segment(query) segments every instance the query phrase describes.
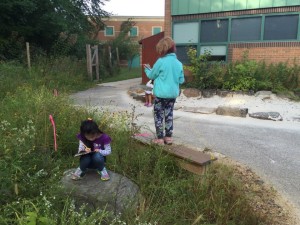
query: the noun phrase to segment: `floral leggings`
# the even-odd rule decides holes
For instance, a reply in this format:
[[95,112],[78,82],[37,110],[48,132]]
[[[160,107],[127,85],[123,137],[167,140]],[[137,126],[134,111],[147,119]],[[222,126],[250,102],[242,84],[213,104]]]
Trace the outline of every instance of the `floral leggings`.
[[[173,132],[173,112],[175,101],[177,99],[170,99],[160,98],[156,97],[154,101],[154,119],[156,131],[156,134],[158,139],[162,139],[164,136],[164,128],[165,130],[165,136],[167,137],[171,137]],[[164,125],[163,121],[164,122],[166,123]]]

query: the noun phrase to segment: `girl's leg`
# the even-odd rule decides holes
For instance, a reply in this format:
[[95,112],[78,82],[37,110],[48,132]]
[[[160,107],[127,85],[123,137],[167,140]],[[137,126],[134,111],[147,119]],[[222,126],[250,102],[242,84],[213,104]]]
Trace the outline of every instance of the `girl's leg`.
[[165,105],[164,109],[165,123],[165,131],[166,137],[172,137],[173,131],[173,113],[175,101],[177,99],[167,99]]
[[153,105],[152,104],[152,95],[150,93],[149,97],[149,101],[148,99],[149,104]]
[[80,168],[82,172],[81,176],[80,174],[81,177],[84,176],[88,168],[90,168],[92,161],[92,156],[91,154],[87,154],[80,157]]
[[101,176],[101,180],[102,180],[106,181],[110,179],[110,177],[105,167],[105,165],[106,157],[102,155],[98,152],[96,152],[92,154],[92,167],[96,169],[97,169],[98,174],[102,175]]
[[156,130],[156,134],[158,139],[163,139],[164,135],[163,123],[164,115],[164,104],[163,99],[156,97],[154,101],[154,121]]
[[93,152],[95,153],[90,154],[92,159],[91,166],[91,168],[97,169],[100,173],[103,169],[104,165],[104,156],[102,155],[98,152]]
[[147,106],[148,104],[148,95],[149,94],[145,93],[145,102],[144,106]]

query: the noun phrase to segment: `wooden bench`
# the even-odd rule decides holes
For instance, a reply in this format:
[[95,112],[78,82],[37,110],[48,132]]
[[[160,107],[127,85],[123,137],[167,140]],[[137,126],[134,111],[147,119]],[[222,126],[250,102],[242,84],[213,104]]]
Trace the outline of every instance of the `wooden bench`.
[[[182,145],[171,144],[173,145],[166,145],[162,146],[165,151],[172,155],[176,157],[178,162],[181,167],[195,174],[201,175],[205,172],[207,165],[208,165],[213,161],[217,159],[213,156],[209,154],[198,150]],[[153,139],[153,135],[145,133],[141,134],[137,134],[133,136],[133,138],[141,143],[149,145],[152,145],[151,140]]]

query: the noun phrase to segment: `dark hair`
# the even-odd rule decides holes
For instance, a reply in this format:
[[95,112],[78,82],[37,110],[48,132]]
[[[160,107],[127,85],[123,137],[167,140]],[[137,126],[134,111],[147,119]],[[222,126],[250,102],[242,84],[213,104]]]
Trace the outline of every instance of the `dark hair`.
[[85,135],[101,134],[103,133],[99,128],[96,122],[91,119],[86,120],[82,121],[80,128],[80,133],[83,138],[84,138],[83,142],[87,147],[91,148],[93,147],[93,143],[85,138]]
[[82,135],[97,134],[103,133],[99,128],[96,122],[90,119],[82,121],[80,128],[80,132]]

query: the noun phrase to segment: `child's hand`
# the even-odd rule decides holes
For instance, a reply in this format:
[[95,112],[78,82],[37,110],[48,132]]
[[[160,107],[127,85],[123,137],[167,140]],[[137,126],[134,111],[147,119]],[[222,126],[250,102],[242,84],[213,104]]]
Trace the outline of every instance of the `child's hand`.
[[87,152],[91,152],[91,148],[85,148],[86,153]]
[[151,68],[149,64],[144,64],[144,68],[150,70],[151,70]]

